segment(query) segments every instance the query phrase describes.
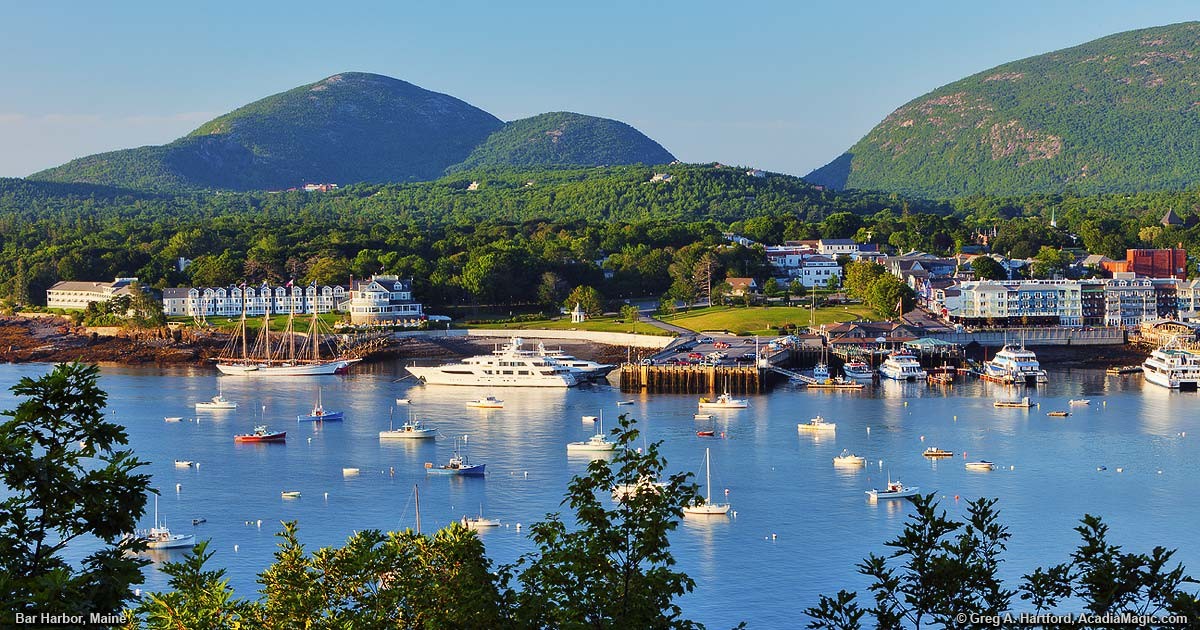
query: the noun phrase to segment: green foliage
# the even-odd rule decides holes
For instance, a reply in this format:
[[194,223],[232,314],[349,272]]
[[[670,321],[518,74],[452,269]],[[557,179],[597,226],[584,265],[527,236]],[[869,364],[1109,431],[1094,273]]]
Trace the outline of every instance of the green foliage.
[[[619,445],[612,461],[593,460],[586,474],[573,478],[563,503],[574,512],[574,524],[567,524],[556,513],[530,528],[536,551],[521,558],[515,569],[522,589],[516,594],[516,616],[521,627],[590,628],[693,628],[698,626],[684,618],[674,599],[692,590],[694,583],[686,574],[675,570],[667,536],[678,527],[683,507],[700,501],[696,485],[689,481],[690,473],[664,476],[665,462],[659,453],[660,442],[652,443],[638,451],[639,434],[632,419],[623,414],[613,432]],[[613,507],[606,506],[607,498],[615,487],[635,489]]]
[[1007,278],[1007,273],[1004,267],[996,260],[987,256],[978,256],[970,261],[971,270],[976,280],[1001,280]]
[[849,297],[862,300],[867,298],[869,288],[875,280],[887,274],[886,268],[881,264],[870,261],[855,261],[845,265],[843,277],[843,284]]
[[[137,471],[143,464],[128,450],[115,450],[128,443],[125,429],[104,419],[105,394],[97,385],[99,370],[95,365],[61,364],[40,378],[23,377],[11,390],[21,401],[14,410],[2,412],[6,419],[0,426],[0,480],[6,489],[4,501],[0,501],[0,608],[5,616],[0,623],[12,625],[14,613],[43,613],[87,616],[91,613],[116,614],[131,595],[131,585],[142,583],[141,567],[146,563],[127,554],[138,545],[125,539],[144,512],[150,476]],[[77,564],[68,563],[61,555],[65,547],[81,538],[94,538],[100,547]]]
[[247,602],[234,598],[223,568],[211,572],[204,568],[215,552],[208,551],[208,541],[202,541],[195,546],[182,561],[165,563],[160,570],[169,577],[168,583],[172,590],[161,593],[148,593],[135,608],[126,611],[127,629],[138,630],[144,626],[150,628],[186,628],[190,630],[224,630],[248,623],[253,614],[253,607]]
[[[887,557],[870,554],[858,567],[859,573],[869,578],[873,605],[864,609],[858,602],[858,593],[841,590],[834,596],[821,596],[817,605],[805,609],[810,628],[849,630],[862,628],[862,619],[869,616],[878,628],[919,628],[925,625],[950,628],[973,627],[967,622],[974,616],[1002,617],[1010,612],[1012,597],[1018,593],[1005,587],[998,575],[1010,534],[1000,522],[994,499],[979,499],[968,502],[966,522],[951,520],[930,495],[911,498],[914,509],[900,535],[885,544],[895,550]],[[1193,620],[1200,611],[1200,600],[1183,587],[1198,583],[1185,573],[1182,565],[1169,566],[1174,552],[1157,547],[1148,555],[1127,553],[1107,542],[1107,528],[1096,516],[1086,515],[1077,529],[1083,541],[1067,563],[1039,569],[1023,577],[1019,589],[1021,599],[1030,602],[1038,613],[1062,614],[1055,608],[1061,603],[1081,604],[1087,612],[1098,615],[1180,615]]]
[[865,291],[864,303],[871,307],[881,316],[887,318],[895,317],[913,308],[914,299],[915,295],[911,288],[896,276],[889,274],[885,274],[873,279]]
[[604,314],[604,301],[603,296],[594,287],[588,286],[576,286],[563,302],[563,306],[569,312],[573,311],[577,303],[590,318]]
[[642,163],[648,165],[664,164],[674,161],[674,157],[659,144],[625,123],[612,120],[568,112],[552,112],[508,123],[493,133],[462,162],[446,170],[451,173],[481,168],[498,167],[598,166]]
[[812,182],[839,188],[884,190],[925,197],[949,197],[973,194],[1010,195],[1074,190],[1085,193],[1185,189],[1200,182],[1200,120],[1195,115],[1194,85],[1200,78],[1200,23],[1188,22],[1120,33],[1069,48],[1004,64],[938,88],[896,109],[838,159],[806,176]]
[[190,134],[167,145],[124,150],[84,157],[36,174],[31,178],[64,182],[88,182],[136,188],[165,190],[185,188],[248,190],[297,188],[308,182],[386,182],[428,180],[440,176],[445,168],[461,161],[503,123],[490,114],[453,97],[425,90],[403,81],[368,73],[343,73],[258,100],[204,124]]

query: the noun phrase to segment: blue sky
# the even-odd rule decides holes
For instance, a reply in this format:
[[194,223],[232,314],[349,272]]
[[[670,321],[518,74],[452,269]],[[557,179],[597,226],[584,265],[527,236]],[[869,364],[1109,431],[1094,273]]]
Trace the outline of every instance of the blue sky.
[[535,2],[241,2],[6,3],[0,30],[0,58],[5,60],[0,99],[0,176],[21,176],[93,152],[168,142],[214,116],[254,100],[343,71],[375,71],[461,98],[507,121],[547,111],[567,110],[619,119],[634,125],[686,162],[718,161],[801,175],[837,156],[893,109],[933,88],[1004,62],[1076,44],[1119,31],[1197,19],[1200,7],[1188,2],[1047,1],[969,2],[610,2],[597,3]]

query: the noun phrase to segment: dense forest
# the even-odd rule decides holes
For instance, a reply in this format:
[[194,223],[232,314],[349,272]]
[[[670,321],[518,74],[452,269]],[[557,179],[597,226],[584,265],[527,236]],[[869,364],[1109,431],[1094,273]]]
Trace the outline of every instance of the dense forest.
[[924,196],[948,197],[978,193],[1009,195],[1073,190],[1085,194],[1123,191],[1180,190],[1200,184],[1200,120],[1195,113],[1200,97],[1200,23],[1189,22],[1119,33],[1069,48],[1007,63],[937,88],[896,109],[842,156],[808,176],[811,181],[835,187],[881,190]]
[[[611,299],[673,293],[685,299],[702,260],[716,277],[766,274],[765,258],[759,248],[731,245],[722,234],[731,231],[765,244],[801,239],[853,238],[895,250],[951,254],[978,243],[984,233],[993,251],[1021,259],[1036,255],[1042,247],[1071,248],[1123,258],[1126,246],[1200,246],[1200,191],[1093,196],[969,197],[946,203],[867,193],[828,191],[784,175],[753,176],[738,168],[680,164],[656,169],[634,166],[583,169],[474,171],[426,183],[351,186],[334,192],[159,194],[77,184],[0,179],[0,296],[24,304],[44,301],[44,289],[59,279],[108,280],[118,276],[138,276],[147,286],[220,285],[247,280],[341,282],[381,271],[414,277],[418,298],[433,305],[555,305],[575,286],[589,284]],[[1167,228],[1158,224],[1166,209],[1173,209],[1187,225]],[[672,176],[666,181],[651,181],[656,171]],[[192,261],[182,272],[176,266],[180,257]]]

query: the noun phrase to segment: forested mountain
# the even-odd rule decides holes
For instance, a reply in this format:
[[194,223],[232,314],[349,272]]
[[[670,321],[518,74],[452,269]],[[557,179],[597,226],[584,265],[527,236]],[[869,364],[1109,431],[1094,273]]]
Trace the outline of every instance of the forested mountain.
[[660,145],[631,126],[622,122],[569,112],[552,112],[508,123],[475,149],[465,161],[451,168],[450,173],[482,167],[593,166],[631,164],[664,164],[674,161],[675,157]]
[[843,155],[806,176],[809,181],[838,188],[873,189],[927,197],[947,197],[973,194],[1004,195],[1072,191],[1085,194],[1123,191],[1182,190],[1200,182],[1200,22],[1191,22],[1119,33],[1074,47],[1001,65],[936,89],[896,109]]
[[630,126],[617,121],[563,112],[546,114],[506,124],[490,114],[456,98],[381,75],[362,73],[343,73],[256,101],[204,124],[183,138],[162,146],[150,146],[92,155],[31,175],[30,179],[100,184],[139,189],[167,191],[194,189],[225,190],[284,190],[310,182],[351,183],[396,183],[434,180],[447,172],[482,167],[591,166],[641,163],[662,165],[675,159],[665,149]]

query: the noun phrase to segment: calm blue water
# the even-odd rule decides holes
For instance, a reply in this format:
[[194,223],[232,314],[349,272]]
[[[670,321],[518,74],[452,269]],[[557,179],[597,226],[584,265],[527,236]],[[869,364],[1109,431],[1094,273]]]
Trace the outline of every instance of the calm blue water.
[[[1200,422],[1194,409],[1200,398],[1093,371],[1051,372],[1051,383],[1034,393],[1040,409],[994,409],[991,400],[1017,394],[1001,386],[971,381],[946,390],[891,382],[862,393],[806,392],[785,386],[753,399],[749,410],[714,412],[727,440],[696,438],[695,396],[633,396],[604,385],[565,391],[439,387],[392,381],[402,374],[398,366],[371,366],[344,377],[270,380],[217,376],[208,370],[105,368],[101,386],[110,393],[110,416],[126,426],[138,456],[150,461],[163,518],[177,531],[192,531],[191,518],[208,519],[193,530],[210,544],[240,597],[254,596],[256,575],[271,561],[280,520],[298,519],[303,541],[311,548],[339,544],[355,530],[414,526],[413,484],[420,486],[423,527],[430,530],[479,511],[508,525],[482,534],[491,558],[505,564],[530,549],[524,527],[558,508],[569,478],[586,467],[587,457],[566,456],[564,443],[584,439],[594,430],[580,421],[582,415],[632,413],[650,440],[662,440],[670,469],[703,472],[704,447],[711,446],[715,496],[727,488],[736,518],[687,520],[673,538],[674,554],[698,586],[682,603],[688,617],[719,628],[745,620],[754,628],[797,624],[799,611],[824,593],[863,585],[853,565],[897,533],[909,509],[901,502],[867,503],[863,491],[892,477],[941,495],[953,514],[971,497],[999,496],[1002,515],[1013,535],[1004,571],[1012,579],[1040,565],[1064,561],[1077,541],[1072,528],[1085,512],[1105,516],[1115,542],[1143,552],[1156,544],[1179,548],[1177,559],[1200,574],[1200,548],[1194,533],[1200,510],[1193,498],[1200,475]],[[448,459],[455,436],[469,435],[469,456],[489,467],[487,479],[426,478],[423,463]],[[411,413],[442,430],[437,443],[380,442],[395,397],[411,397],[412,408],[397,407],[397,425]],[[289,433],[286,445],[236,445],[231,439],[262,420]],[[7,389],[21,376],[45,373],[45,365],[1,365],[0,406],[9,410],[15,403]],[[320,382],[326,409],[346,411],[347,421],[320,425],[294,420],[312,406]],[[197,413],[192,405],[215,394],[219,377],[227,397],[240,403],[237,411]],[[797,433],[796,424],[818,414],[838,424],[836,434],[818,437]],[[844,447],[868,458],[869,465],[858,471],[835,470],[830,462]],[[492,392],[507,401],[504,410],[467,410],[463,401]],[[963,450],[969,458],[995,460],[1000,469],[989,473],[963,470]],[[1068,418],[1048,418],[1046,411],[1067,408],[1068,398],[1092,398]],[[961,453],[953,459],[930,463],[920,455],[930,445]],[[148,575],[146,589],[163,589],[166,581],[157,573]],[[176,469],[174,459],[199,460],[199,469]],[[300,499],[281,499],[282,490],[302,491]],[[360,467],[359,476],[343,477],[342,467]],[[163,416],[184,416],[184,422],[164,423]],[[616,407],[616,401],[630,398],[635,405]]]

